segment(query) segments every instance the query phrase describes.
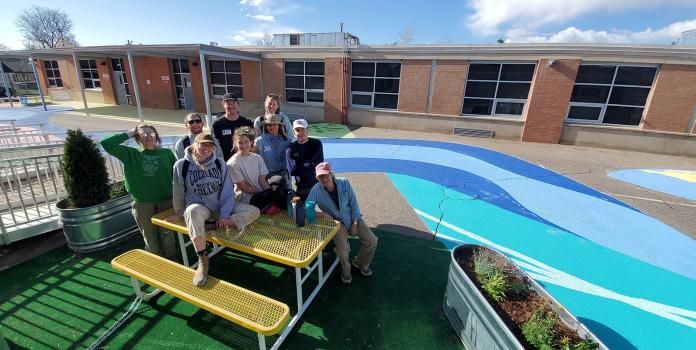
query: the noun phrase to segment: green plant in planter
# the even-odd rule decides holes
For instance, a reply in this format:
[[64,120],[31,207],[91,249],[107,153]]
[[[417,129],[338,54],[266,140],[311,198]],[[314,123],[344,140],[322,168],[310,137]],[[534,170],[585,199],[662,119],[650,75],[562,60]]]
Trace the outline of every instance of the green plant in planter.
[[494,272],[487,276],[485,276],[481,279],[482,287],[493,300],[498,301],[503,300],[506,296],[506,292],[508,288],[505,276],[503,272],[499,270],[495,270]]
[[507,279],[506,273],[498,266],[493,258],[487,250],[479,250],[474,253],[474,270],[483,290],[495,301],[500,301],[506,297],[506,294],[510,288]]
[[67,192],[68,206],[75,208],[83,208],[103,203],[109,200],[110,196],[109,180],[105,162],[95,142],[79,129],[75,130],[68,130],[61,162],[61,166],[64,184],[65,188]]
[[557,321],[557,316],[552,311],[548,309],[546,305],[543,305],[536,309],[528,321],[523,324],[521,328],[525,339],[533,346],[537,349],[544,350],[553,350],[554,328]]

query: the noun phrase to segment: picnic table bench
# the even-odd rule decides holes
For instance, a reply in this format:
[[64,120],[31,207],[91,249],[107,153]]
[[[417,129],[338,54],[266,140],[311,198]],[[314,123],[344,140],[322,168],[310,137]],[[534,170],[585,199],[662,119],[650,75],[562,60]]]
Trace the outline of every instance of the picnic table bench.
[[[338,221],[317,217],[316,223],[297,227],[285,212],[272,216],[264,215],[240,231],[220,229],[208,230],[205,238],[214,245],[210,257],[227,248],[273,261],[295,269],[295,284],[297,300],[297,312],[288,323],[289,309],[287,305],[264,296],[209,276],[208,281],[201,287],[195,287],[191,282],[194,271],[189,267],[195,267],[198,263],[190,265],[186,248],[191,242],[185,242],[183,236],[189,234],[183,220],[172,223],[164,220],[174,214],[173,208],[151,217],[153,224],[177,232],[184,266],[140,250],[135,250],[124,254],[111,261],[114,268],[131,276],[134,289],[138,297],[147,298],[140,289],[138,280],[143,282],[258,333],[260,349],[265,349],[265,336],[276,334],[284,329],[271,349],[277,349],[287,337],[338,264],[337,256],[328,269],[324,268],[322,252],[341,227]],[[304,297],[302,286],[315,271],[318,275],[317,284],[308,296]]]

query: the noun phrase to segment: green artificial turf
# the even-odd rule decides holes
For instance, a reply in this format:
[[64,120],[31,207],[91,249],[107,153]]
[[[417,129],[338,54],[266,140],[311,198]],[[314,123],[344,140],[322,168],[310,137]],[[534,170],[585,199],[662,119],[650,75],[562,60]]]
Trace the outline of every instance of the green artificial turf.
[[313,137],[322,138],[353,138],[355,137],[347,126],[341,124],[327,123],[312,123],[310,126],[310,131],[309,135]]
[[[353,269],[353,283],[345,286],[339,279],[340,266],[334,272],[282,347],[288,349],[463,349],[442,310],[442,304],[450,257],[442,243],[376,230],[380,241],[373,264],[374,276],[366,279]],[[112,269],[109,260],[122,252],[142,246],[142,240],[135,238],[114,249],[99,254],[77,255],[62,247],[0,273],[0,327],[11,348],[60,349],[86,348],[127,311],[134,298],[129,278]],[[163,294],[152,301],[142,303],[135,313],[101,345],[108,349],[154,348],[182,349],[212,349],[226,347],[241,349],[257,349],[256,334],[169,295]],[[287,303],[295,314],[294,271],[263,260],[232,252],[228,250],[212,258],[210,274],[246,288]],[[357,252],[359,241],[352,239],[353,253]],[[333,254],[325,254],[325,264],[333,260]],[[269,347],[275,339],[266,339]]]

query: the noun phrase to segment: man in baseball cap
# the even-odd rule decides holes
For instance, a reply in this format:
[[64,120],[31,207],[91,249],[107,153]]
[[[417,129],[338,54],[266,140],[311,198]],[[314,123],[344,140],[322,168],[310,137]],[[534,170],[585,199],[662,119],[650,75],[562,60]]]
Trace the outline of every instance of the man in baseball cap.
[[[316,177],[319,182],[313,186],[307,197],[307,202],[314,201],[324,213],[317,213],[317,216],[329,216],[333,219],[341,222],[341,228],[334,238],[335,251],[340,261],[342,269],[341,280],[348,285],[352,281],[351,266],[358,268],[361,274],[366,277],[372,276],[373,272],[370,266],[378,243],[378,239],[364,221],[360,209],[356,196],[348,179],[334,176],[331,165],[325,161],[315,167]],[[348,235],[353,236],[357,235],[361,241],[361,247],[357,254],[351,262],[349,258],[350,248],[348,241]]]
[[288,170],[290,175],[295,181],[297,195],[304,201],[307,197],[311,188],[317,183],[315,168],[318,164],[324,161],[323,150],[323,146],[320,140],[309,137],[308,122],[304,119],[297,119],[292,124],[294,133],[296,137],[296,141],[292,143],[288,149],[287,159],[288,161]]
[[225,111],[224,115],[216,119],[212,124],[212,133],[218,141],[223,153],[224,160],[226,161],[233,155],[232,144],[232,138],[235,130],[240,127],[245,126],[253,127],[253,123],[248,119],[240,115],[238,110],[239,104],[237,96],[233,93],[226,93],[222,98],[221,102],[222,106]]

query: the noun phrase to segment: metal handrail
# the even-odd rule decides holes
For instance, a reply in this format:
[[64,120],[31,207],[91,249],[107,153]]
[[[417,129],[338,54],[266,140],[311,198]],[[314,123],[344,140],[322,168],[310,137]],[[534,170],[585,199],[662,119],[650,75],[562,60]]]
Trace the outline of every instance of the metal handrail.
[[[0,149],[0,188],[3,192],[0,196],[0,245],[9,244],[14,241],[46,232],[60,227],[58,213],[53,206],[66,195],[60,168],[60,163],[62,159],[63,145],[49,145],[45,144]],[[110,180],[114,182],[122,181],[124,177],[123,166],[118,159],[106,153],[102,150]],[[162,147],[172,149],[179,137],[170,136],[162,138]],[[134,140],[130,140],[125,144],[135,146]],[[47,223],[52,225],[38,226]]]

